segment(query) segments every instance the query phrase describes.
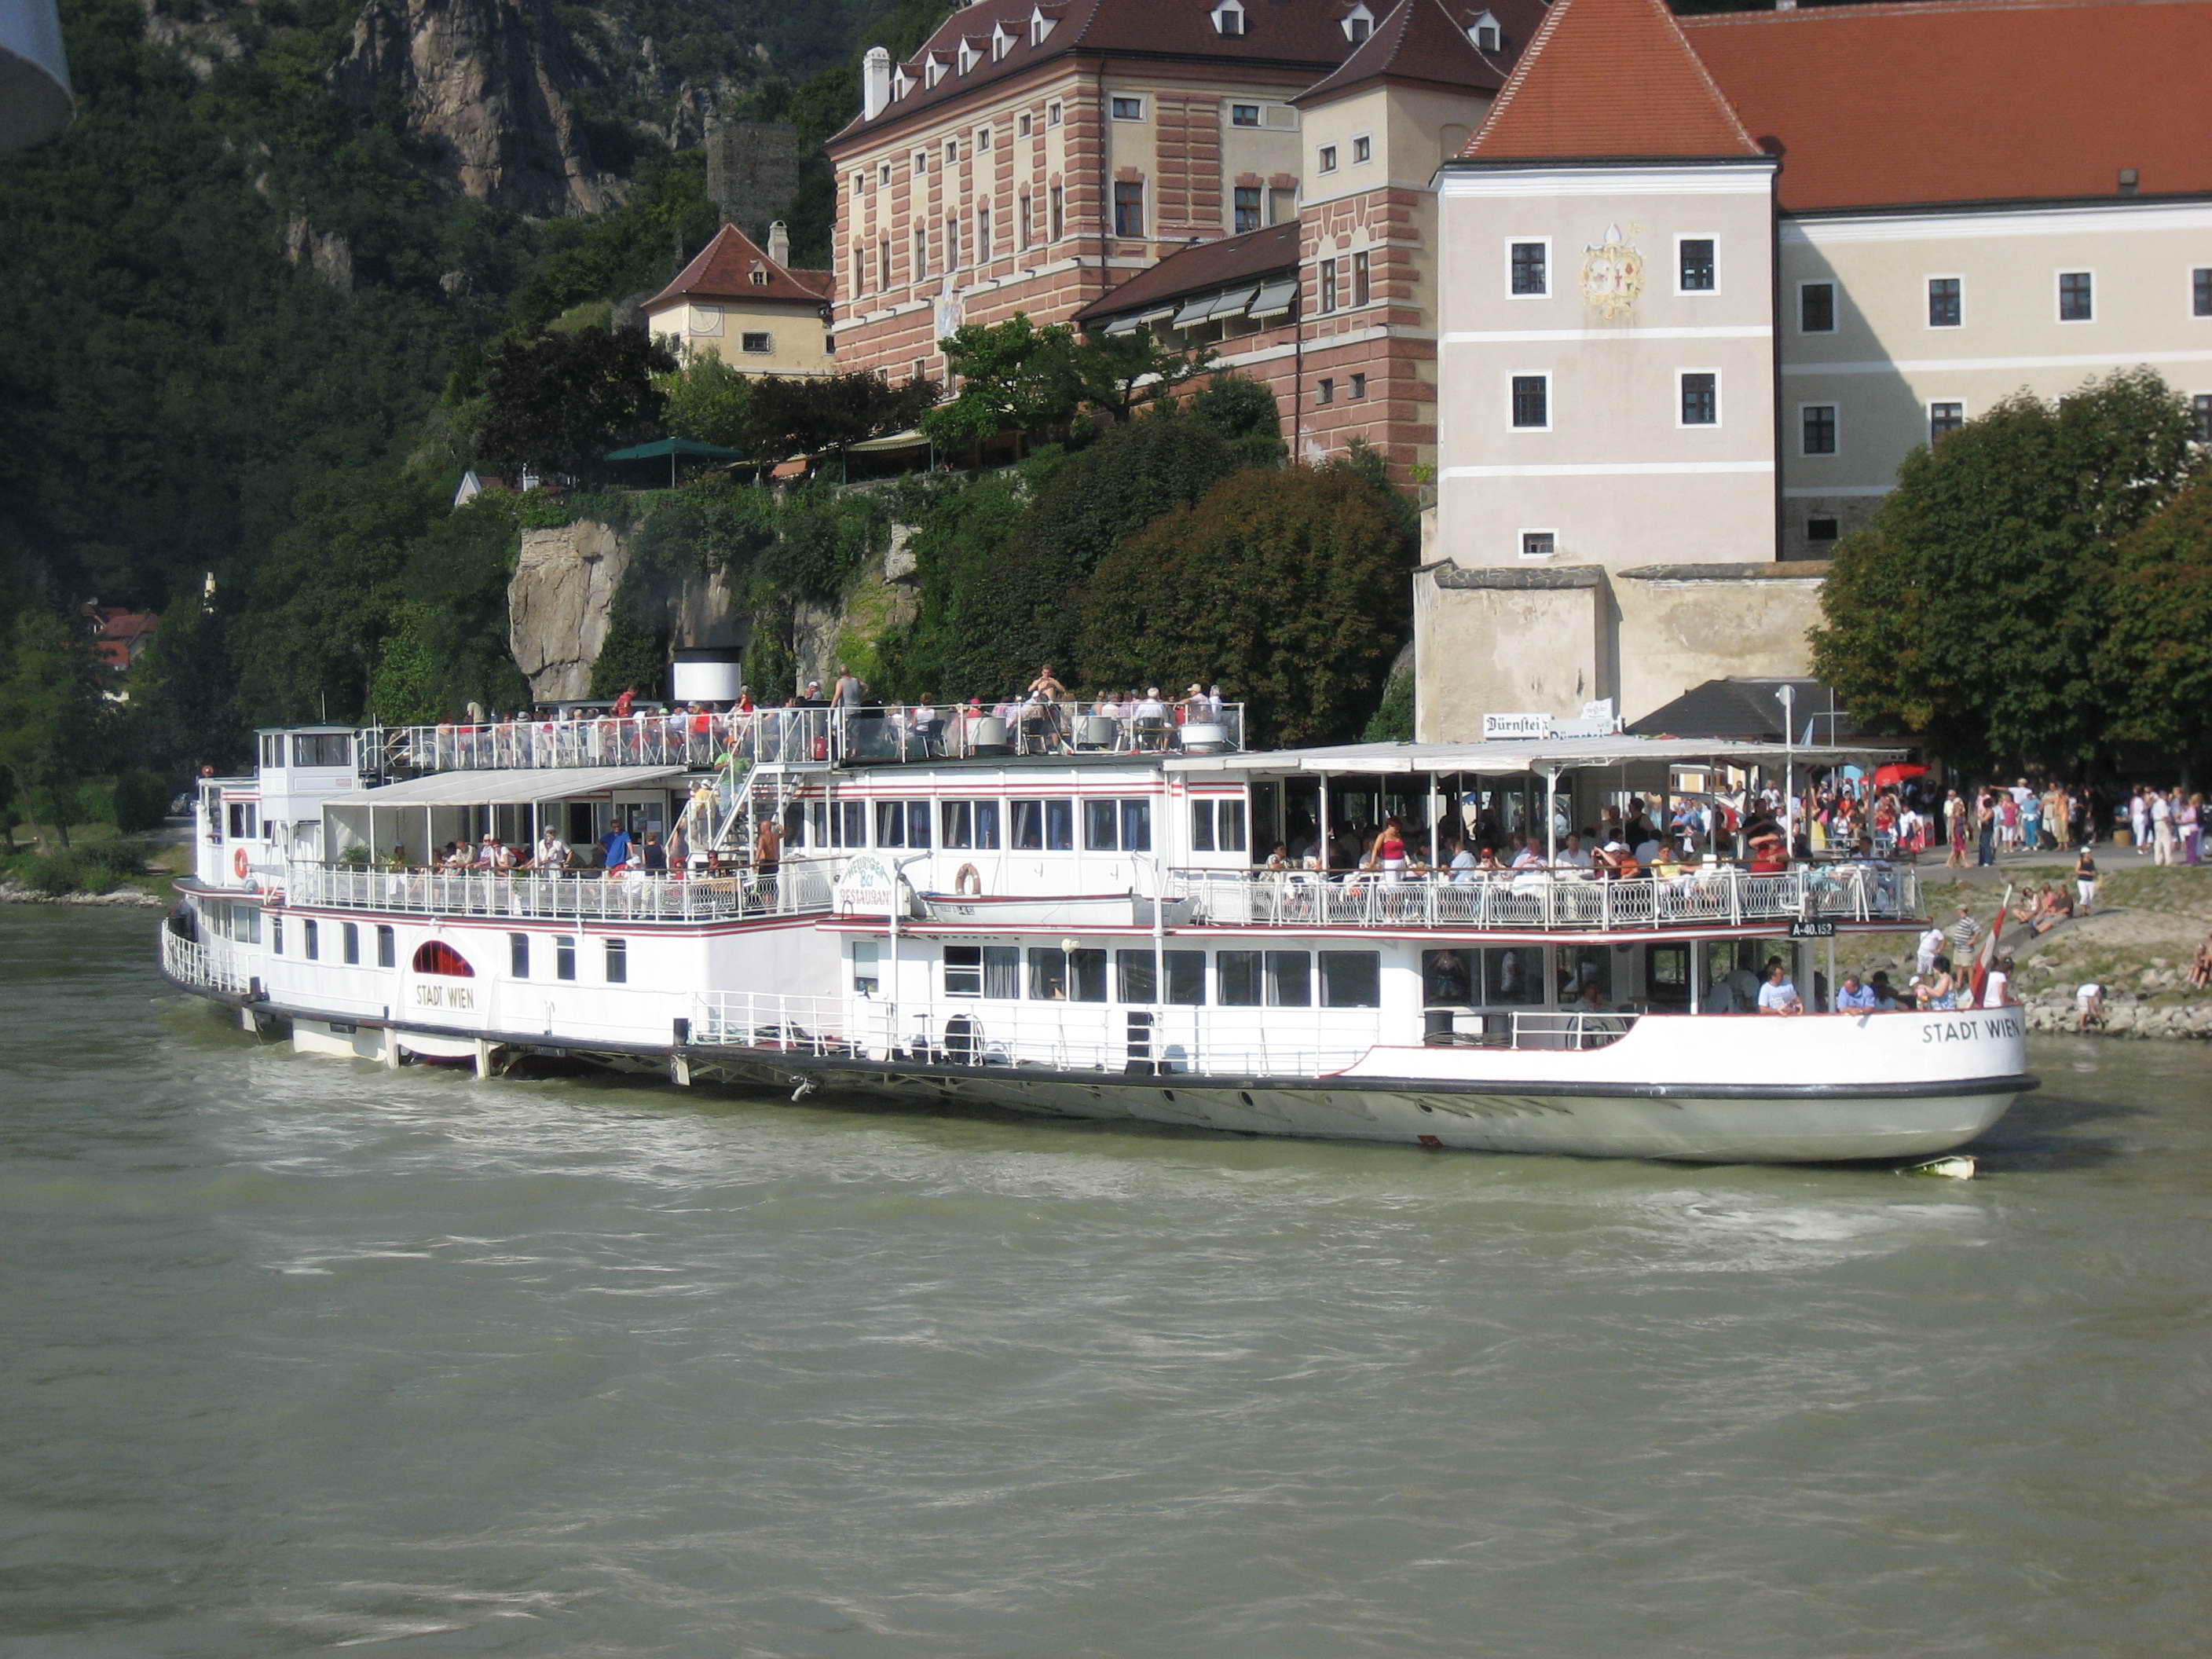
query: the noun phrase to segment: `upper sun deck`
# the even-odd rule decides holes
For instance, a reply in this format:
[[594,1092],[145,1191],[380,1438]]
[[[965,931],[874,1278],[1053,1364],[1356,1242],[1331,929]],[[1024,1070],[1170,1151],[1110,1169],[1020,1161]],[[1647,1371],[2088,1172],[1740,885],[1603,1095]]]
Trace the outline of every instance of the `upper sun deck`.
[[495,721],[369,728],[361,732],[362,769],[397,779],[452,770],[544,769],[666,765],[704,770],[732,754],[754,765],[811,769],[1048,756],[1136,757],[1235,753],[1243,748],[1245,708],[1207,700],[1103,702],[1006,699],[949,703],[787,707],[744,713],[659,709],[622,715],[564,711],[557,717],[509,717]]

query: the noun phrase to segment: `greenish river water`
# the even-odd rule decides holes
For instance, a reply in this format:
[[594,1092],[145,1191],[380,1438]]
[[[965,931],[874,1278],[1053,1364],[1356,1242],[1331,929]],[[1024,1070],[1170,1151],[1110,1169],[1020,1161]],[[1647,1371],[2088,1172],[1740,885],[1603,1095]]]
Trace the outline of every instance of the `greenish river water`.
[[2166,1655],[2205,1650],[2212,1090],[2201,1047],[2049,1041],[2035,1052],[2047,1084],[1985,1139],[1969,1184],[1852,1170],[1712,1169],[1419,1153],[817,1103],[607,1083],[504,1083],[293,1057],[167,991],[152,965],[155,915],[0,908],[3,1389],[0,1391],[0,1650],[10,1656],[284,1655],[366,1644],[394,1653],[644,1656]]

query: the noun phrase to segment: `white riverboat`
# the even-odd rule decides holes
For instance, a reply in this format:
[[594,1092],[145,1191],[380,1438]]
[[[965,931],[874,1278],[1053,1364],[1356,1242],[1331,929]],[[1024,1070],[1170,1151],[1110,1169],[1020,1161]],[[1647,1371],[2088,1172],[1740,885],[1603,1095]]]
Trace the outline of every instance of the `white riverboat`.
[[[204,781],[198,804],[198,865],[161,937],[168,977],[304,1051],[377,1061],[465,1060],[486,1075],[548,1053],[700,1083],[717,1082],[1423,1146],[1712,1161],[1799,1162],[1925,1158],[1969,1143],[2032,1086],[2019,1009],[1825,1012],[1853,936],[1924,926],[1915,871],[1868,859],[1755,868],[1721,857],[1618,879],[1570,866],[1563,837],[1611,805],[1780,770],[1871,758],[1863,751],[1605,736],[1248,752],[1234,707],[1197,730],[1126,732],[1110,714],[1073,706],[1050,717],[787,709],[703,725],[674,716],[394,732],[318,727],[261,732],[254,775]],[[617,825],[662,837],[680,826],[696,855],[677,872],[441,868],[441,848],[559,841],[586,849]],[[1456,835],[1530,837],[1548,867],[1493,872],[1437,867]],[[1396,817],[1407,827],[1407,868],[1358,869],[1345,831]],[[1778,958],[1805,999],[1802,1017],[1743,1013],[1745,981]],[[752,865],[759,827],[781,827],[777,865]],[[1262,867],[1279,842],[1315,848],[1292,868]]]

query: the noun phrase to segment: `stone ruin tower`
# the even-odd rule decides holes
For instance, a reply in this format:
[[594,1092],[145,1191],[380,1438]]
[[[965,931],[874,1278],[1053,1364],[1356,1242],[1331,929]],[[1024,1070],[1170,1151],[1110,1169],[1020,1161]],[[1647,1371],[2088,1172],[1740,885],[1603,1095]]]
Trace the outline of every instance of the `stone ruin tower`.
[[769,223],[785,217],[798,187],[799,159],[797,131],[793,125],[772,123],[714,121],[705,134],[708,192],[724,222],[736,226],[759,246],[767,246]]

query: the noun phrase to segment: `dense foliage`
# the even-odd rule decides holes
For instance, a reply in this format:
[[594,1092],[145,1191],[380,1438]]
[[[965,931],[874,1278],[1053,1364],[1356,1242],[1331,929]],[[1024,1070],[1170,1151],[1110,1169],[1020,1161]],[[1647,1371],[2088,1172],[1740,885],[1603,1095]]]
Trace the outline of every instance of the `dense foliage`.
[[[1871,525],[1843,542],[1821,596],[1825,623],[1812,634],[1815,672],[1835,685],[1860,718],[1922,734],[1944,756],[1976,766],[1998,761],[2092,762],[2117,741],[2149,729],[2130,714],[2142,688],[2131,678],[2168,650],[2202,650],[2202,639],[2186,632],[2188,581],[2159,571],[2191,531],[2188,513],[2133,540],[2175,498],[2198,460],[2188,407],[2148,369],[2113,375],[2051,403],[2021,393],[1908,459]],[[2119,577],[2123,545],[2134,552],[2128,580]]]
[[597,465],[611,449],[646,441],[659,434],[666,399],[653,378],[677,367],[670,354],[640,331],[589,328],[502,343],[488,362],[484,383],[487,412],[476,447],[488,459],[571,473]]
[[1085,407],[1113,421],[1127,420],[1141,400],[1165,394],[1212,366],[1211,349],[1189,354],[1164,345],[1148,329],[1115,337],[1079,335],[1067,324],[1038,326],[1024,313],[995,325],[965,324],[942,342],[949,372],[960,387],[957,396],[922,417],[922,430],[944,449],[966,452],[1008,433],[1030,437],[1062,434]]

